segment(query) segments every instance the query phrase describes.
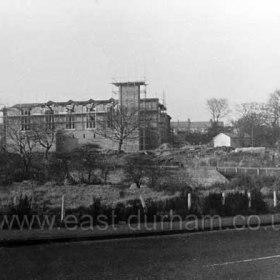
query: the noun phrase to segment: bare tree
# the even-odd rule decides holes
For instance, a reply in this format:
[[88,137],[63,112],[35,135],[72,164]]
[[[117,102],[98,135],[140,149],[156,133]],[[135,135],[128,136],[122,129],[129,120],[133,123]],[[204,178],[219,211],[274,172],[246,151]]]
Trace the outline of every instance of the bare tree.
[[104,153],[100,154],[98,161],[98,166],[100,169],[102,173],[102,179],[104,184],[106,184],[108,183],[108,179],[109,173],[113,170],[115,170],[119,159],[110,154],[111,153]]
[[126,162],[124,168],[126,179],[128,182],[132,182],[136,184],[136,185],[140,190],[140,186],[145,183],[145,178],[146,180],[149,176],[151,171],[154,164],[150,156],[147,156],[143,154],[131,154],[126,158]]
[[227,99],[223,98],[218,98],[220,99],[214,98],[212,98],[207,100],[207,107],[212,117],[213,122],[214,124],[218,124],[219,120],[224,117],[228,115],[229,111],[229,107]]
[[106,117],[103,117],[97,120],[97,127],[95,131],[98,134],[113,141],[114,142],[118,143],[118,151],[120,152],[125,141],[126,140],[131,140],[139,138],[139,130],[142,124],[140,120],[140,113],[138,109],[132,108],[128,108],[124,106],[119,106],[115,108],[112,107],[110,111],[107,113]]
[[99,151],[100,147],[98,145],[94,144],[85,144],[80,147],[73,152],[71,154],[71,161],[74,166],[75,169],[79,169],[80,171],[80,180],[81,180],[89,184],[96,181],[96,177],[94,172],[99,166],[98,167]]
[[270,94],[269,99],[267,104],[268,110],[269,119],[271,128],[272,128],[272,132],[273,142],[275,143],[278,141],[280,133],[280,90],[275,90],[274,92]]
[[271,122],[273,127],[279,127],[280,113],[280,90],[277,90],[271,94],[270,95],[268,103],[269,110],[271,118]]
[[249,103],[244,103],[237,105],[237,112],[239,113],[240,117],[245,117],[251,115],[255,115],[256,117],[256,121],[257,121],[259,125],[268,125],[270,120],[270,111],[268,106],[264,103],[251,102]]
[[237,106],[237,111],[239,112],[240,118],[233,124],[238,131],[241,136],[245,133],[249,134],[251,139],[251,146],[254,146],[256,143],[257,134],[259,139],[260,136],[269,123],[269,110],[267,104],[261,103],[252,102],[250,103],[243,103]]
[[31,163],[34,156],[34,153],[36,150],[38,142],[34,132],[31,128],[30,117],[30,112],[28,109],[16,108],[9,108],[10,117],[4,118],[6,138],[5,143],[7,151],[10,152],[19,154],[22,160],[22,172],[24,176],[28,176]]
[[8,149],[12,151],[13,152],[19,153],[21,157],[23,166],[23,174],[27,175],[29,172],[30,165],[34,154],[35,149],[37,145],[37,140],[35,135],[33,131],[31,130],[26,131],[22,131],[17,125],[10,125],[8,128],[9,143],[8,141],[7,145]]
[[56,134],[56,130],[54,126],[48,126],[50,127],[45,126],[42,124],[35,124],[32,126],[32,130],[37,141],[40,146],[45,150],[44,155],[45,159],[48,160],[48,155],[50,150],[54,144],[55,142]]

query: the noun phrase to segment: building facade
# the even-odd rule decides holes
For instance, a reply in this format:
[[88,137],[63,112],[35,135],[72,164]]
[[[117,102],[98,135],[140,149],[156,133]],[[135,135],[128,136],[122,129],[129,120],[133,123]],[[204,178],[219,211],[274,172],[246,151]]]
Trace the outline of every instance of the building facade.
[[[145,82],[141,81],[136,82],[113,82],[117,89],[118,98],[114,99],[102,100],[75,101],[59,102],[51,101],[44,103],[19,104],[3,109],[3,140],[4,146],[8,149],[15,140],[12,134],[19,133],[22,135],[34,130],[41,133],[46,141],[48,137],[54,137],[54,144],[49,151],[65,152],[69,152],[84,144],[95,144],[104,149],[118,150],[119,146],[119,142],[117,137],[121,130],[130,135],[122,139],[122,149],[129,152],[154,149],[163,143],[170,142],[170,117],[166,112],[165,106],[159,102],[158,98],[146,98],[146,96],[141,96],[142,87],[146,86]],[[40,150],[45,147],[37,144],[36,149]],[[119,124],[116,119],[120,120],[123,127],[118,127]],[[122,116],[115,114],[121,110]],[[133,126],[133,131],[129,134],[129,130]]]

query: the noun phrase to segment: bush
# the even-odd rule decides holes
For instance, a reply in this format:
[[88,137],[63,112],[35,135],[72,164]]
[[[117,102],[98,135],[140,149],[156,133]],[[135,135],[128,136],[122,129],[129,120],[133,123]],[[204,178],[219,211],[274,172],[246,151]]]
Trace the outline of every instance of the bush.
[[56,159],[55,159],[51,161],[48,166],[48,172],[51,180],[55,181],[58,184],[63,184],[65,177],[66,176],[64,171],[63,164],[62,160]]
[[97,219],[99,215],[101,215],[102,210],[101,199],[99,198],[95,198],[94,196],[93,201],[93,202],[91,206],[90,207],[90,211],[92,215],[94,223],[95,224],[97,223]]
[[221,215],[223,214],[222,195],[221,193],[210,193],[209,195],[204,198],[203,207],[203,214],[216,215],[218,214]]
[[121,221],[125,221],[127,220],[126,213],[126,208],[124,204],[119,202],[120,203],[117,203],[114,209],[115,210],[115,214],[117,219],[116,221],[118,222]]
[[[6,185],[10,184],[15,181],[15,171],[20,169],[20,173],[22,173],[21,158],[19,154],[11,153],[5,151],[1,151],[0,154],[0,183],[4,185]],[[18,181],[21,181],[25,179],[23,175],[21,174],[18,177]]]
[[[138,216],[140,214],[141,221],[143,221],[143,218],[144,210],[141,203],[140,199],[135,199],[127,201],[126,210],[126,217],[127,219],[132,216]],[[137,220],[136,219],[134,219],[129,222],[133,222]]]
[[119,196],[120,198],[124,198],[125,196],[125,191],[124,190],[120,190],[119,192]]
[[274,184],[278,184],[279,180],[277,177],[273,176],[255,176],[243,175],[239,175],[233,177],[229,184],[229,188],[234,189],[249,190],[253,191],[254,190],[259,190],[264,187],[272,187],[276,185]]
[[215,166],[215,168],[218,164],[218,160],[215,158],[210,158],[209,161],[209,165],[211,166]]
[[23,220],[27,218],[29,222],[30,221],[31,221],[33,213],[34,214],[35,214],[32,209],[32,202],[30,197],[26,196],[27,195],[23,196],[21,195],[19,198],[18,203],[15,205],[12,203],[9,204],[7,213],[8,217],[16,216],[16,220],[18,220],[19,224],[16,222],[12,225],[14,229],[16,226],[18,230],[20,226],[20,224],[23,224],[23,227],[28,227],[29,226],[25,223],[23,223]]
[[[211,185],[209,189],[211,190],[220,191],[224,190],[229,189],[229,183],[225,182],[226,183],[222,182],[216,182],[212,184]],[[203,187],[202,185],[202,189],[205,189],[204,185]]]
[[26,215],[31,215],[33,214],[32,207],[32,203],[31,198],[25,195],[25,196],[20,195],[18,202],[16,205],[12,204],[9,205],[9,209],[8,213],[11,215],[17,215],[21,216]]
[[266,213],[268,210],[268,208],[266,204],[260,191],[258,190],[253,190],[251,193],[251,201],[252,199],[251,206],[251,211],[255,214],[259,214]]
[[248,210],[248,198],[247,193],[243,193],[237,192],[235,193],[231,193],[227,194],[226,199],[225,197],[224,213],[226,216],[230,216],[239,215],[237,214],[243,215],[247,214]]
[[185,192],[183,191],[191,192],[192,189],[187,182],[183,180],[179,180],[178,178],[171,178],[170,176],[166,178],[165,178],[154,187],[154,190],[159,192],[163,191],[166,193],[174,194],[178,192]]

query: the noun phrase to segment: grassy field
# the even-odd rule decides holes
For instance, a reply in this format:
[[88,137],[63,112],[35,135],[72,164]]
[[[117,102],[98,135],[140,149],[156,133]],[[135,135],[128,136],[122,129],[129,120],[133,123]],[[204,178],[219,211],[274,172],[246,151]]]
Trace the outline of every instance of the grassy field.
[[61,204],[61,199],[62,195],[65,195],[65,204],[66,208],[76,208],[80,206],[88,207],[93,202],[93,197],[100,198],[103,204],[115,204],[119,202],[125,202],[128,200],[139,198],[140,192],[144,199],[164,200],[173,196],[168,195],[163,192],[158,192],[148,188],[136,189],[129,189],[131,188],[121,189],[112,185],[56,185],[49,183],[42,185],[33,184],[29,182],[27,183],[20,183],[5,187],[2,187],[0,191],[0,205],[4,206],[11,202],[15,196],[18,197],[22,195],[34,196],[35,202],[42,205],[43,202],[49,202],[50,207],[59,207]]

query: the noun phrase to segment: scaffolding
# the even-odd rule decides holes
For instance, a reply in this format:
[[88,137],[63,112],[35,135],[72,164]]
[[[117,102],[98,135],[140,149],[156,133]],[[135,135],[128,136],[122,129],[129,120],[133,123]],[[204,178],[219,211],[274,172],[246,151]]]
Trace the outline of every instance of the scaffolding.
[[[129,86],[133,86],[134,88],[138,87],[138,110],[139,114],[138,118],[139,124],[139,146],[140,150],[146,150],[147,148],[147,126],[146,109],[147,87],[146,79],[144,76],[143,78],[133,79],[132,81],[127,79],[121,78],[112,78],[112,85],[114,85],[117,89],[117,91],[113,89],[112,88],[112,92],[113,96],[117,95],[117,99],[119,100],[119,103],[122,107],[123,103],[122,88],[125,87]],[[144,106],[142,106],[142,101],[143,103]]]
[[[71,132],[80,131],[93,131],[99,126],[102,121],[106,122],[111,108],[122,104],[122,87],[129,87],[124,91],[129,102],[137,99],[139,128],[139,140],[138,144],[140,150],[149,150],[154,148],[159,144],[161,144],[162,134],[161,130],[164,129],[165,122],[166,108],[164,99],[162,105],[158,98],[147,98],[147,84],[145,79],[138,79],[131,81],[116,79],[112,79],[112,85],[116,88],[112,89],[113,95],[118,95],[117,98],[113,98],[106,100],[101,100],[75,101],[70,100],[65,102],[55,102],[51,101],[44,103],[40,103],[18,104],[11,107],[3,107],[1,111],[0,120],[0,135],[3,140],[7,134],[7,126],[4,119],[14,121],[25,130],[31,128],[30,124],[39,124],[44,128],[59,130],[63,130]],[[133,88],[131,92],[135,96],[129,101],[130,86]],[[5,110],[7,117],[5,118],[3,113]],[[1,130],[1,119],[3,124]],[[89,125],[89,121],[94,122]]]
[[[22,121],[25,120],[28,127],[32,124],[39,124],[49,128],[51,123],[55,128],[61,129],[72,130],[83,130],[93,128],[97,125],[92,125],[87,127],[87,123],[89,119],[93,119],[97,120],[98,116],[103,116],[107,114],[108,108],[114,106],[114,100],[110,99],[109,100],[100,102],[94,102],[93,99],[91,103],[85,102],[82,104],[79,102],[72,101],[72,103],[68,105],[53,102],[53,106],[46,105],[49,103],[24,104],[20,104],[4,109],[8,112],[7,114],[7,118],[15,123],[22,125]],[[88,110],[88,105],[91,105],[92,110]],[[31,112],[33,108],[34,112]],[[21,129],[24,130],[29,130],[27,129]]]

